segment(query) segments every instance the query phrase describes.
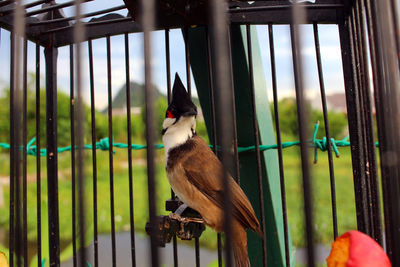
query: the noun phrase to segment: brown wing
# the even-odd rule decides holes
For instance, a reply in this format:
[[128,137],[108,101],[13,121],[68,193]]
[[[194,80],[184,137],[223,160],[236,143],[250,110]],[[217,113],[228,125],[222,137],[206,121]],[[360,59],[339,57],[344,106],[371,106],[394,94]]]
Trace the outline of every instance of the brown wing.
[[[195,146],[187,156],[183,162],[182,165],[186,173],[188,180],[214,203],[221,208],[223,208],[223,178],[222,165],[219,160],[203,140],[196,135],[193,139]],[[236,183],[230,175],[229,178],[231,185],[231,192],[233,208],[233,216],[244,226],[260,233],[261,232],[258,221],[256,217],[253,209],[247,197],[237,183]]]

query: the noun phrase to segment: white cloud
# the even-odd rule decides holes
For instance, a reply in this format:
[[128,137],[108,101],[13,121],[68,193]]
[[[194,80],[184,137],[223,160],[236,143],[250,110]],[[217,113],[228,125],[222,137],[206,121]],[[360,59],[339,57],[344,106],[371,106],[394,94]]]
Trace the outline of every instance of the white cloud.
[[[321,50],[326,87],[327,91],[343,89],[340,47],[337,25],[320,25],[319,30],[321,46]],[[273,25],[277,74],[279,90],[279,95],[294,92],[293,79],[293,69],[291,57],[290,34],[288,25]],[[107,74],[106,43],[105,38],[93,40],[94,72],[95,81],[96,107],[103,108],[107,102]],[[316,72],[315,53],[312,26],[308,25],[301,28],[304,44],[302,52],[304,56],[305,70],[305,84],[307,89],[319,91],[318,77]],[[166,94],[166,72],[164,31],[157,31],[152,35],[153,41],[153,55],[152,59],[153,81]],[[112,78],[113,95],[125,82],[125,57],[124,36],[111,36]],[[144,83],[143,33],[129,34],[130,64],[130,74],[131,80]],[[171,79],[175,72],[179,73],[185,85],[186,82],[185,52],[181,29],[170,30]],[[268,26],[257,26],[261,55],[268,88],[271,88],[271,76],[269,52]],[[58,65],[58,76],[59,88],[69,93],[69,47],[59,48]],[[89,100],[89,80],[87,43],[82,48],[82,77],[83,81],[82,88],[87,103]],[[2,31],[0,50],[0,65],[9,66],[8,60],[9,48],[9,36],[7,31]],[[109,1],[96,1],[96,6],[85,4],[89,9],[97,10],[110,5]],[[29,71],[34,71],[34,46],[30,45],[29,52],[30,58]],[[8,82],[9,78],[8,68],[4,68],[0,75],[0,81]],[[45,76],[43,49],[41,49],[41,74]],[[191,73],[193,95],[196,95],[195,84]],[[113,1],[113,5],[123,4],[122,0],[117,3]],[[70,12],[72,14],[69,8],[66,13]]]

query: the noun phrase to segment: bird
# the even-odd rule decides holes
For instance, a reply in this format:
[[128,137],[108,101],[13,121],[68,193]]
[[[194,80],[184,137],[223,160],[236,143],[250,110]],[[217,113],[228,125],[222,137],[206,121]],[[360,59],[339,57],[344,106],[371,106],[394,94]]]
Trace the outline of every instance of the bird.
[[[219,233],[224,230],[224,213],[223,209],[224,193],[224,167],[220,161],[207,144],[195,131],[196,127],[197,108],[190,98],[178,74],[176,72],[172,93],[172,100],[167,109],[162,128],[162,136],[165,152],[165,163],[167,178],[173,191],[182,202],[199,213],[207,226]],[[229,186],[231,191],[232,215],[231,227],[232,233],[232,247],[235,267],[246,267],[250,266],[247,249],[247,239],[246,228],[250,229],[263,236],[258,219],[248,198],[232,177],[228,174]]]

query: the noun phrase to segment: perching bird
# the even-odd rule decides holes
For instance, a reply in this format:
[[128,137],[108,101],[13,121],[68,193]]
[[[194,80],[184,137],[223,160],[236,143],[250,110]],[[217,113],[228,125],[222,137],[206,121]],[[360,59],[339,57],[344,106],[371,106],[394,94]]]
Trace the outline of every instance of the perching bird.
[[[200,213],[206,224],[218,232],[223,231],[224,227],[223,201],[224,197],[223,176],[223,166],[204,140],[195,133],[197,111],[178,75],[176,73],[172,95],[172,101],[168,107],[163,125],[162,137],[165,149],[167,178],[174,192],[186,205]],[[245,267],[250,266],[247,250],[247,237],[245,229],[248,228],[262,235],[259,223],[250,202],[238,184],[229,176],[232,206],[232,245],[235,263],[236,267]]]

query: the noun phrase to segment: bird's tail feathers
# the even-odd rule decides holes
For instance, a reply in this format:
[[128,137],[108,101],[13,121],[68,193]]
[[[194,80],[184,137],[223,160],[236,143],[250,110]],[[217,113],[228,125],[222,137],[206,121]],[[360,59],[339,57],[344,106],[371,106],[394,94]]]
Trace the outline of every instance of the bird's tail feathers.
[[235,267],[249,267],[251,266],[249,260],[247,251],[247,247],[243,248],[236,246],[234,246],[233,251],[234,255]]
[[258,229],[257,227],[254,231],[263,239],[264,239],[264,234],[260,227],[258,225]]
[[233,232],[233,252],[235,264],[235,267],[251,267],[250,262],[248,257],[247,242],[247,235],[245,229],[241,224],[237,222],[235,223],[234,223],[232,228]]

